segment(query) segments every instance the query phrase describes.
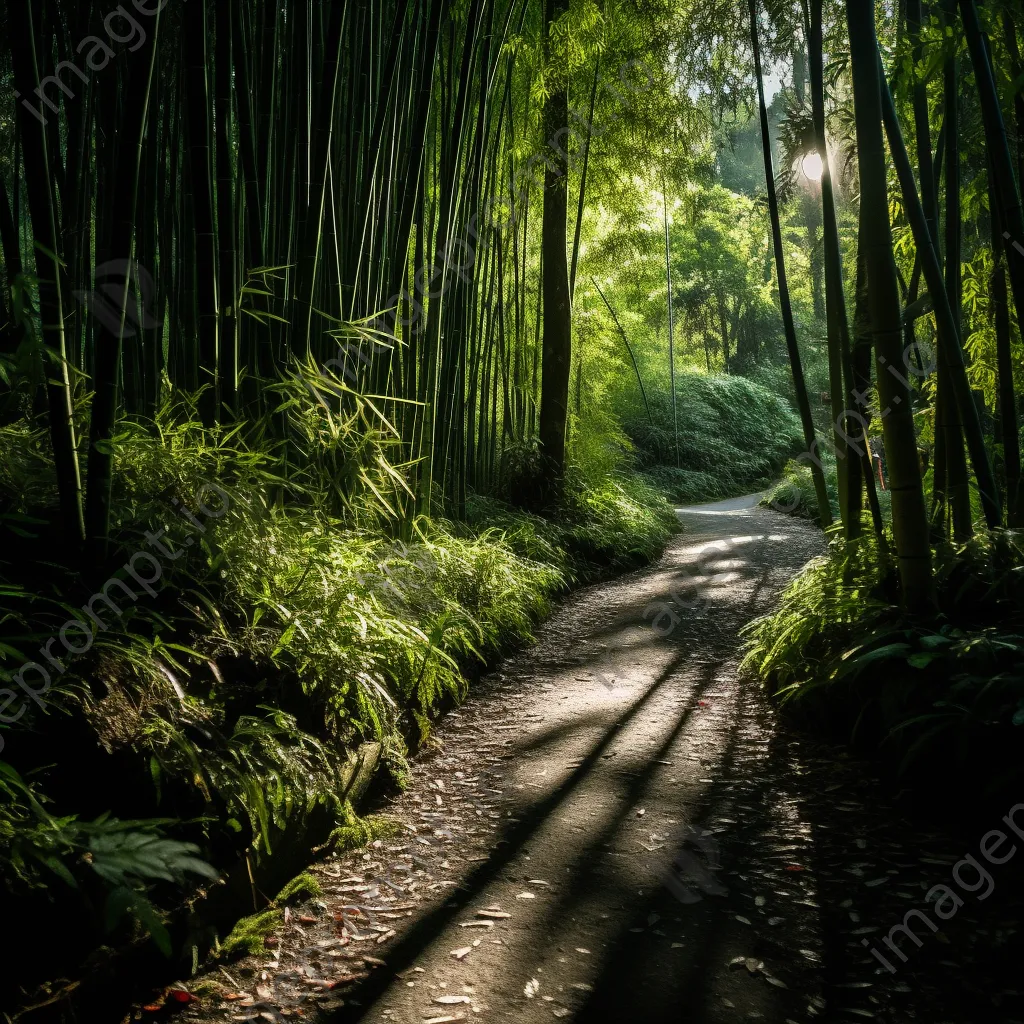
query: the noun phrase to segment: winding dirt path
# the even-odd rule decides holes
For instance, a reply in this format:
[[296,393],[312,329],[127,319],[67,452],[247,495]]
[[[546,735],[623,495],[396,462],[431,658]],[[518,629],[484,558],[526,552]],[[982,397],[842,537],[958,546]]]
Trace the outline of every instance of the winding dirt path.
[[325,887],[324,903],[304,908],[277,932],[271,953],[211,972],[232,999],[207,998],[185,1011],[191,1019],[363,1021],[417,1024],[456,1021],[761,1021],[1011,1022],[1021,1017],[1017,970],[1001,973],[1017,915],[1008,900],[970,901],[937,935],[918,927],[923,944],[903,943],[908,959],[892,974],[870,953],[910,909],[925,909],[924,892],[945,881],[965,848],[940,830],[905,821],[892,807],[892,793],[858,763],[786,731],[755,687],[737,678],[738,631],[765,610],[800,566],[824,548],[820,532],[805,523],[756,507],[754,497],[679,510],[685,528],[656,565],[573,595],[539,631],[538,642],[482,681],[462,708],[446,717],[430,750],[415,761],[409,790],[385,809],[403,822],[399,836],[314,866]]

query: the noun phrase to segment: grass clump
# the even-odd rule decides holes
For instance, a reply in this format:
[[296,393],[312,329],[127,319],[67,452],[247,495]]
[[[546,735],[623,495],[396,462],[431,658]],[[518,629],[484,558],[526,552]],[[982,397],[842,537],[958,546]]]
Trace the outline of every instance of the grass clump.
[[569,525],[564,529],[562,542],[576,563],[574,578],[586,575],[586,564],[597,564],[616,568],[634,566],[651,560],[662,550],[668,538],[679,530],[679,522],[672,508],[658,489],[642,479],[635,477],[616,477],[607,480],[603,486],[578,491],[570,497],[566,518]]
[[548,596],[563,583],[559,569],[517,554],[494,528],[469,537],[443,520],[420,521],[414,542],[406,543],[355,530],[325,516],[282,512],[252,496],[252,503],[215,530],[216,555],[209,566],[217,574],[204,580],[209,593],[219,590],[219,607],[228,611],[235,625],[226,635],[215,630],[212,620],[203,643],[212,656],[242,657],[296,679],[309,702],[323,718],[328,732],[344,744],[363,739],[383,740],[402,729],[402,720],[413,712],[429,716],[442,701],[463,699],[466,688],[465,666],[488,659],[504,645],[529,640],[532,626],[548,609]]
[[327,844],[329,848],[337,852],[360,849],[379,839],[389,838],[399,833],[400,827],[395,819],[386,815],[369,815],[362,817],[357,816],[350,805],[346,805],[342,823],[332,831]]
[[580,583],[611,569],[629,568],[656,557],[679,527],[679,521],[662,490],[637,475],[614,474],[589,482],[578,469],[572,470],[556,516],[545,517],[487,497],[473,497],[468,506],[468,524],[478,530],[489,522],[502,540],[518,556],[556,568],[559,578],[550,577],[552,594],[570,583]]
[[[802,518],[818,522],[819,512],[810,464],[802,461],[790,460],[785,466],[780,477],[768,490],[759,503],[761,507],[769,508]],[[823,467],[830,506],[834,516],[839,516],[839,504],[835,466],[823,461]]]
[[218,949],[219,958],[230,959],[261,953],[265,948],[265,941],[283,921],[283,911],[276,907],[240,919]]
[[216,949],[216,955],[224,960],[261,953],[265,948],[265,941],[284,920],[283,907],[290,903],[323,898],[323,890],[316,876],[309,872],[303,872],[287,883],[266,909],[238,920],[229,934]]
[[286,884],[278,894],[274,902],[276,904],[283,904],[298,897],[302,899],[322,899],[324,894],[321,886],[316,876],[308,872],[303,872]]

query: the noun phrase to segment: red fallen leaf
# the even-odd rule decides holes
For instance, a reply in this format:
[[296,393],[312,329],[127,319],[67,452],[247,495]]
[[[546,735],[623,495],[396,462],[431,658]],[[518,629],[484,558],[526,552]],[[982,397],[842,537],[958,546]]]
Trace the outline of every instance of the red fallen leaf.
[[311,916],[306,916],[305,915],[296,917],[298,922],[304,924],[312,924],[317,923],[318,919]]
[[805,870],[804,866],[796,865],[786,865],[785,870],[793,872],[800,872]]
[[182,1004],[187,1004],[198,1001],[198,998],[192,994],[184,990],[171,989],[166,993],[166,1001]]
[[244,993],[233,992],[222,995],[222,998],[227,1001],[233,1001],[243,999],[246,997]]
[[142,1011],[152,1013],[159,1012],[163,1009],[163,1005],[159,1004],[147,1004],[142,1007]]
[[703,700],[699,700],[698,702],[698,706],[704,707],[709,706],[708,702]]
[[274,946],[278,944],[278,938],[271,936],[264,939],[265,946]]

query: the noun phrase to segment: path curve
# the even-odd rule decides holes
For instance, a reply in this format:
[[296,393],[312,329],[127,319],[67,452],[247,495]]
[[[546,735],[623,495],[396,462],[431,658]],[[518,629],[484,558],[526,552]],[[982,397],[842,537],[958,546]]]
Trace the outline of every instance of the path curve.
[[1005,922],[1006,907],[966,907],[952,956],[953,924],[889,972],[870,951],[940,881],[963,852],[938,830],[905,821],[891,807],[890,792],[857,763],[785,730],[754,685],[737,678],[738,634],[745,622],[766,611],[795,571],[824,548],[820,532],[808,523],[757,507],[755,495],[678,510],[684,529],[655,565],[576,593],[539,629],[537,642],[481,681],[465,704],[440,724],[432,747],[414,762],[409,789],[385,809],[402,821],[403,833],[366,851],[328,859],[314,868],[324,883],[325,901],[278,931],[273,953],[228,968],[227,979],[246,998],[187,1010],[192,1019],[365,1021],[421,1024],[425,1021],[609,1021],[694,1022],[850,1020],[954,1022],[1015,1020],[1013,981],[965,967]]

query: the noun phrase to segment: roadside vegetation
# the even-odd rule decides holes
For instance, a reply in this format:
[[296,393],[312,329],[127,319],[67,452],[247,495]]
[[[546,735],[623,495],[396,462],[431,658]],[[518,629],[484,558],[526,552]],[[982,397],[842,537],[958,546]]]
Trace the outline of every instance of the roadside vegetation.
[[[285,468],[281,447],[258,427],[207,428],[194,417],[195,400],[169,400],[152,423],[125,423],[117,439],[110,578],[93,593],[58,564],[46,568],[54,473],[35,434],[12,426],[4,429],[4,526],[17,531],[19,555],[5,560],[0,641],[13,675],[71,620],[90,622],[82,609],[90,606],[107,625],[80,654],[61,653],[67,669],[5,729],[0,865],[13,890],[7,898],[25,912],[76,923],[63,954],[72,962],[96,944],[123,942],[141,925],[169,955],[172,944],[159,909],[241,857],[267,861],[298,832],[322,844],[359,845],[373,832],[352,813],[352,752],[367,749],[396,786],[403,784],[407,757],[427,741],[435,715],[461,700],[478,670],[531,637],[532,629],[566,588],[654,558],[679,524],[660,493],[633,477],[612,475],[586,489],[569,485],[557,510],[542,517],[495,497],[473,498],[463,521],[421,515],[411,522],[408,542],[395,535],[385,504],[372,487],[341,500],[327,477],[316,478],[314,443],[306,439],[306,466]],[[289,412],[297,428],[317,413],[314,398],[296,389]],[[118,566],[128,564],[152,585],[149,593]],[[218,937],[194,940],[198,956]],[[152,551],[161,567],[135,556]]]
[[813,561],[789,584],[776,611],[748,626],[744,668],[764,680],[773,696],[815,735],[881,753],[897,777],[947,801],[967,797],[975,810],[1015,800],[1024,768],[1020,761],[1020,731],[1024,723],[1024,552],[1018,532],[981,532],[962,546],[942,545],[936,549],[935,611],[927,616],[913,615],[900,606],[889,556],[869,534],[854,547],[834,542],[830,554]]

